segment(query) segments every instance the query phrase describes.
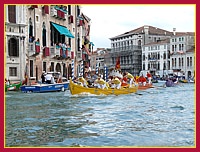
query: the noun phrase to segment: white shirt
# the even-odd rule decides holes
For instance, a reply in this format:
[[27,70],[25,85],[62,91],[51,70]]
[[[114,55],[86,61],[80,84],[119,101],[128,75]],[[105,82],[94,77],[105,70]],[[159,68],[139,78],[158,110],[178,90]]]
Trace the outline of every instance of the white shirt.
[[48,74],[45,76],[46,80],[51,80],[52,75],[50,74]]

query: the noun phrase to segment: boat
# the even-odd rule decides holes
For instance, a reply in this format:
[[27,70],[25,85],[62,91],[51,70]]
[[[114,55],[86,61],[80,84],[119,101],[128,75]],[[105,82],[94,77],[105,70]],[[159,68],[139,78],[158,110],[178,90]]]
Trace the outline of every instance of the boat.
[[38,93],[49,92],[64,91],[68,89],[69,87],[69,82],[64,82],[62,83],[46,84],[39,83],[31,85],[24,85],[20,87],[21,91],[25,93],[30,92]]
[[172,80],[168,80],[165,82],[165,86],[168,87],[172,87],[176,86],[176,82],[175,84]]
[[188,80],[184,79],[180,79],[179,82],[184,83],[188,83]]
[[156,79],[152,79],[152,83],[158,83],[158,80]]
[[15,82],[17,83],[8,84],[10,85],[5,84],[5,91],[17,91],[21,88],[19,87],[23,84],[20,82]]
[[61,81],[58,81],[58,79],[60,80],[59,76],[60,74],[60,72],[48,72],[46,73],[53,76],[53,81],[51,83],[47,83],[47,81],[44,83],[43,84],[41,80],[40,80],[36,82],[36,78],[34,77],[30,77],[29,80],[29,85],[23,85],[20,87],[21,91],[25,93],[30,92],[38,93],[49,92],[64,91],[69,89],[69,81],[64,77],[60,78],[63,80]]
[[126,88],[124,87],[120,89],[114,89],[110,88],[106,89],[94,88],[96,87],[92,88],[87,88],[80,85],[76,83],[75,83],[70,79],[69,85],[69,89],[72,95],[88,94],[99,95],[120,95],[125,94],[136,93],[138,89],[138,86],[130,87],[132,88],[126,87]]
[[144,87],[144,85],[140,85],[138,86],[138,90],[145,90],[151,88],[155,88],[152,84],[148,85],[150,84],[146,84]]

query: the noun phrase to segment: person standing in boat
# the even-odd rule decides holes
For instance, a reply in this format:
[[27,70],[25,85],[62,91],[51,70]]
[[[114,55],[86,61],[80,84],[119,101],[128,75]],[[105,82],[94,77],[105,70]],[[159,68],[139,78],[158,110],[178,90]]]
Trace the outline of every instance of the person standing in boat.
[[147,73],[147,77],[149,86],[151,83],[152,85],[151,79],[152,81],[152,76],[148,71]]
[[45,83],[45,71],[43,71],[41,76],[42,82],[43,83]]
[[46,78],[46,82],[47,84],[51,84],[51,80],[53,76],[51,75],[53,74],[48,74],[44,77]]

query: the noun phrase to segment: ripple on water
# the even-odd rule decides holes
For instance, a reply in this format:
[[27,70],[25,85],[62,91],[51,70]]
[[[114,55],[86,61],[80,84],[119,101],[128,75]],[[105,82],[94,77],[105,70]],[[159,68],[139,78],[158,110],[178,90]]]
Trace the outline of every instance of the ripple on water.
[[[6,93],[6,146],[63,146],[76,147],[99,146],[171,146],[194,146],[195,142],[194,138],[195,136],[195,124],[194,89],[194,85],[189,85],[185,84],[182,86],[167,88],[159,87],[142,91],[138,91],[138,93],[134,94],[115,96],[100,96],[90,95],[72,96],[69,91],[50,93],[22,93],[10,92]],[[163,86],[160,82],[157,86]]]

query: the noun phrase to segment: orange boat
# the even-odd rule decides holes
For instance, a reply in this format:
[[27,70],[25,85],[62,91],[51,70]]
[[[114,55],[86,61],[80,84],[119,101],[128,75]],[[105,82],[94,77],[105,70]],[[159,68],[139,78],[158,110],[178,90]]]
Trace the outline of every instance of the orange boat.
[[145,90],[150,88],[154,88],[155,87],[151,84],[149,84],[151,85],[147,84],[144,86],[145,85],[140,85],[138,86],[138,90]]

